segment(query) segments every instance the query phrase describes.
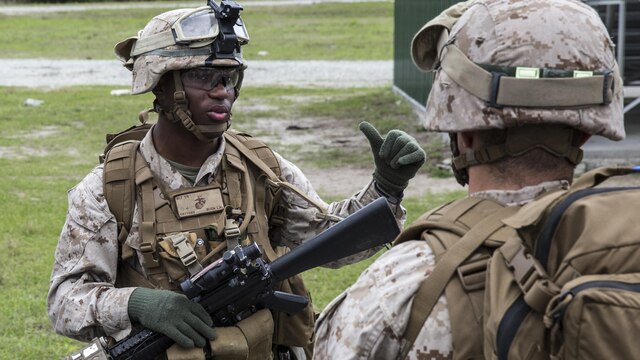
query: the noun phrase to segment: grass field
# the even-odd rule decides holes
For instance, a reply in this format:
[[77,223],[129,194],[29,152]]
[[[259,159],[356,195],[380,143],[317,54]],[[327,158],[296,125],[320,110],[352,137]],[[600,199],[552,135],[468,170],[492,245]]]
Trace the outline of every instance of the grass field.
[[[54,251],[67,209],[66,193],[98,162],[98,155],[104,146],[104,134],[124,129],[135,122],[137,113],[151,104],[151,96],[121,97],[109,96],[110,86],[69,88],[52,91],[0,87],[0,240],[0,329],[0,359],[57,359],[79,347],[80,343],[55,334],[46,315],[46,298]],[[265,8],[245,12],[245,20],[255,27],[247,56],[255,59],[259,50],[269,51],[265,59],[391,59],[391,3],[367,3]],[[0,56],[7,58],[111,58],[110,50],[116,41],[132,34],[144,24],[150,16],[160,11],[152,10],[95,11],[12,17],[0,16],[0,31],[13,34],[0,43]],[[416,130],[416,120],[411,110],[388,89],[317,89],[247,88],[243,92],[233,116],[237,126],[249,131],[256,122],[265,118],[295,119],[300,116],[330,117],[354,127],[362,120],[370,121],[383,131],[396,127]],[[304,274],[318,309],[322,309],[330,300],[355,280],[362,270],[371,263],[371,259],[339,270],[315,269]],[[336,151],[330,159],[323,151],[315,156],[300,156],[297,148],[276,143],[276,149],[286,157],[295,159],[305,166],[322,166],[327,161],[360,167],[371,159]],[[422,198],[409,198],[404,201],[410,221],[423,212],[442,202],[462,196],[462,192],[431,194]],[[40,107],[29,107],[22,105],[28,97],[45,101]],[[305,101],[292,100],[291,94],[304,97]],[[311,38],[318,42],[307,48]]]
[[[109,87],[78,87],[49,92],[26,89],[0,88],[0,157],[1,176],[0,181],[0,245],[3,249],[0,258],[0,359],[34,359],[57,358],[78,347],[79,343],[54,334],[46,315],[46,296],[55,247],[66,212],[66,191],[77,183],[97,162],[97,157],[104,145],[104,132],[127,128],[134,120],[132,116],[149,104],[151,98],[146,95],[138,97],[109,97]],[[313,295],[316,308],[321,309],[334,297],[356,279],[359,274],[373,259],[337,270],[315,269],[304,274]],[[284,94],[283,89],[248,89],[242,94],[252,102],[268,101],[284,119],[296,116],[310,106],[309,102],[293,103],[274,94]],[[334,89],[332,93],[342,100],[335,101],[334,116],[350,116],[343,121],[367,118],[366,111],[358,114],[343,100],[353,96],[373,104],[382,95],[393,96],[389,89],[374,89],[359,95],[350,94],[350,89]],[[408,210],[410,221],[422,212],[444,201],[459,197],[461,193],[433,194],[423,198],[408,198],[404,203]],[[259,110],[254,112],[247,108],[244,115],[236,118],[241,127],[243,116],[247,119],[246,125],[250,127],[252,118],[266,115]],[[45,101],[40,107],[26,107],[22,105],[25,98],[37,98]],[[325,90],[307,89],[303,91],[326,103]],[[381,128],[388,126],[411,126],[403,123],[381,123],[368,119]],[[278,149],[286,157],[293,154],[289,148]],[[261,98],[260,93],[269,94]]]
[[[347,60],[388,60],[392,59],[393,23],[393,3],[376,3],[318,4],[311,6],[283,6],[246,8],[241,14],[246,23],[251,40],[243,49],[245,58],[256,60]],[[46,13],[15,16],[0,15],[0,33],[12,34],[3,38],[0,57],[6,58],[114,59],[113,47],[119,41],[134,35],[154,16],[169,9],[152,9],[100,10]]]

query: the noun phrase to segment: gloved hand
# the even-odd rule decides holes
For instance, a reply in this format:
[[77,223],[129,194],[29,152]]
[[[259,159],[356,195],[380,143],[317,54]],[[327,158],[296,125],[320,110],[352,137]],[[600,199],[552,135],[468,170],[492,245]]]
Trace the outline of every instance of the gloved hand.
[[180,345],[187,348],[195,347],[205,347],[207,340],[215,340],[215,332],[212,319],[201,305],[189,300],[185,295],[166,290],[157,290],[145,288],[137,288],[132,292],[128,305],[128,312],[131,319],[138,322],[147,328],[165,334]]
[[361,122],[359,127],[369,141],[373,154],[375,166],[373,177],[380,189],[387,194],[400,197],[405,189],[408,185],[408,181],[414,177],[418,170],[424,163],[426,159],[426,154],[415,139],[403,131],[395,129],[388,132],[387,136],[384,139],[379,133],[374,126],[367,122]]

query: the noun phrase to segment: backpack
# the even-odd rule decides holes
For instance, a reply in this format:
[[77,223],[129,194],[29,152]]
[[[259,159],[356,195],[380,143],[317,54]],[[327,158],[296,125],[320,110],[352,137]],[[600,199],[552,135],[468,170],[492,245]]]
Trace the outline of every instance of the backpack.
[[[569,190],[551,192],[521,207],[507,208],[496,206],[490,214],[484,214],[464,231],[451,232],[453,224],[460,224],[459,215],[452,216],[451,205],[431,212],[409,228],[410,234],[398,238],[397,242],[408,240],[418,234],[429,242],[436,254],[436,265],[433,272],[420,287],[413,303],[409,323],[404,334],[405,341],[399,358],[406,357],[439,296],[445,291],[450,315],[455,359],[617,359],[632,358],[637,348],[635,337],[640,330],[640,217],[636,204],[640,203],[640,187],[596,187],[610,177],[640,172],[640,167],[626,168],[598,168],[577,179]],[[442,242],[437,229],[453,233],[454,240]],[[470,318],[469,310],[476,316]],[[455,220],[447,222],[443,217]]]

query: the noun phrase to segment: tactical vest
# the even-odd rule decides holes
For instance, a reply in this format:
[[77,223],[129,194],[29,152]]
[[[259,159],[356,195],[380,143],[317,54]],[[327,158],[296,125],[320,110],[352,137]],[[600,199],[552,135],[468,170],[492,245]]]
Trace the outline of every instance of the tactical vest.
[[506,207],[492,200],[468,198],[445,205],[426,214],[401,234],[395,243],[425,238],[436,255],[436,265],[430,276],[422,283],[415,296],[399,359],[406,357],[437,300],[444,291],[450,316],[454,359],[590,359],[629,358],[638,346],[635,337],[640,328],[636,318],[640,311],[640,261],[640,218],[636,209],[640,196],[640,187],[595,187],[611,176],[640,172],[640,167],[632,168],[603,168],[594,170],[577,179],[569,190],[551,192],[521,207]]
[[[117,144],[107,153],[104,163],[104,193],[110,209],[117,219],[120,254],[116,287],[139,286],[152,288],[178,290],[181,282],[221,256],[225,249],[254,242],[260,246],[267,261],[271,261],[289,251],[285,246],[273,246],[269,240],[269,230],[282,224],[283,209],[276,208],[283,184],[289,188],[294,186],[280,180],[280,169],[275,155],[264,143],[245,134],[228,131],[225,133],[226,145],[220,169],[209,185],[171,191],[154,179],[149,167],[139,152],[139,141],[127,141]],[[301,347],[310,355],[314,318],[313,308],[310,301],[305,310],[294,316],[273,311],[273,344]],[[305,296],[311,299],[300,275],[285,280],[275,289]],[[133,210],[138,203],[140,244],[138,249],[133,249],[125,243],[132,225]]]

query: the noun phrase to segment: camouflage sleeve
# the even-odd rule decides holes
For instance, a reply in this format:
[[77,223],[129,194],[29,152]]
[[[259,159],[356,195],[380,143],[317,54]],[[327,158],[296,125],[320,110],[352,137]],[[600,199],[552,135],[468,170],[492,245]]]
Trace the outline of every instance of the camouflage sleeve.
[[87,340],[97,336],[108,335],[118,339],[127,335],[132,330],[127,311],[128,300],[133,288],[114,289],[118,257],[118,249],[115,220],[110,212],[102,194],[102,167],[98,166],[68,193],[68,214],[57,245],[48,298],[48,314],[56,332],[76,339]]
[[[435,260],[432,251],[424,241],[409,241],[395,246],[385,253],[364,271],[356,282],[327,306],[316,323],[314,354],[314,359],[396,359],[402,347],[402,336],[408,323],[413,297],[422,281],[433,271]],[[409,354],[409,359],[452,359],[452,344],[449,318],[445,297],[441,296]]]
[[[382,196],[375,188],[373,181],[369,182],[363,189],[346,199],[328,204],[319,197],[308,179],[299,168],[276,153],[281,167],[282,178],[294,185],[327,210],[328,214],[332,215],[329,219],[317,217],[319,210],[310,204],[304,199],[291,190],[285,188],[279,204],[285,208],[285,224],[273,232],[271,237],[274,241],[293,248],[299,245],[305,240],[314,236],[333,225],[337,219],[343,218],[351,214]],[[373,255],[381,249],[379,247],[355,255],[327,265],[335,268],[360,261]],[[399,204],[391,204],[400,226],[404,224],[406,217],[406,210]]]

